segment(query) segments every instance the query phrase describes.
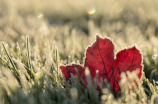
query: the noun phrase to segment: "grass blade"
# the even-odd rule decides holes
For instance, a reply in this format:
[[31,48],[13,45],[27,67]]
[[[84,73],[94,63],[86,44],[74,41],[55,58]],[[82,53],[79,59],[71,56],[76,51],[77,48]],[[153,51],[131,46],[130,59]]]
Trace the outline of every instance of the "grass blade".
[[7,56],[7,57],[9,60],[13,68],[14,73],[18,76],[19,76],[19,74],[16,67],[13,62],[7,50],[6,49],[5,45],[4,44],[3,42],[2,45]]

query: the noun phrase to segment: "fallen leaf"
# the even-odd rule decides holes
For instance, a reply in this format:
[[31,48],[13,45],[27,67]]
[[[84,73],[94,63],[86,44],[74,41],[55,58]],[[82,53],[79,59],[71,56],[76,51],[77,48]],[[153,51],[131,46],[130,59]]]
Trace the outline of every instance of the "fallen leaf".
[[96,75],[96,70],[100,71],[99,72],[98,83],[99,85],[101,78],[103,78],[107,80],[111,85],[111,89],[112,89],[114,94],[115,94],[119,91],[120,91],[119,83],[120,79],[120,73],[129,71],[131,72],[138,69],[139,69],[139,71],[138,76],[140,80],[142,76],[142,57],[140,52],[134,45],[133,47],[122,50],[116,54],[116,59],[114,59],[114,45],[112,41],[110,39],[106,38],[103,39],[98,36],[97,35],[96,42],[93,43],[92,46],[88,47],[86,54],[84,67],[80,66],[82,65],[71,64],[73,65],[64,66],[60,66],[60,68],[66,79],[67,81],[71,77],[70,73],[71,73],[75,76],[77,76],[77,72],[76,74],[75,68],[78,69],[78,72],[85,84],[87,84],[86,81],[84,71],[87,66],[89,68],[92,79],[94,80],[94,79]]

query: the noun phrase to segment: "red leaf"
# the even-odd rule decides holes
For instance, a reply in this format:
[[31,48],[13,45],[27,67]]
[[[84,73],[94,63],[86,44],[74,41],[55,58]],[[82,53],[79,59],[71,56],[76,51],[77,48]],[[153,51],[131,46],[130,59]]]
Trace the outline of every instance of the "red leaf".
[[98,36],[97,37],[97,41],[90,47],[88,47],[86,54],[85,62],[84,67],[88,67],[90,71],[92,78],[94,78],[96,73],[96,70],[99,70],[99,76],[98,80],[99,82],[101,77],[108,79],[110,76],[112,72],[112,69],[111,71],[114,61],[114,46],[112,42],[108,39],[107,38],[103,39]]
[[118,81],[117,83],[116,80],[114,76],[115,73],[115,76],[119,76],[117,74],[119,73],[114,72],[113,66],[114,62],[114,46],[111,40],[106,38],[103,39],[98,36],[97,35],[97,39],[95,43],[90,47],[88,47],[86,54],[85,63],[84,67],[88,67],[90,71],[92,78],[92,79],[94,78],[96,73],[95,74],[96,70],[99,70],[99,74],[98,81],[99,83],[101,78],[106,78],[108,82],[110,82],[111,85],[113,89],[116,89],[116,91],[119,91]]
[[[96,42],[92,44],[92,46],[87,48],[85,62],[84,67],[88,67],[89,68],[92,79],[94,79],[96,75],[96,70],[99,70],[99,74],[98,81],[99,83],[101,78],[105,78],[110,84],[114,94],[121,90],[120,89],[118,83],[120,80],[120,74],[123,72],[130,71],[130,72],[135,70],[138,69],[139,69],[138,77],[141,79],[142,73],[142,66],[141,64],[142,60],[140,51],[134,47],[126,49],[123,50],[118,53],[117,53],[115,61],[114,58],[114,47],[113,42],[109,39],[105,38],[103,39],[98,36],[97,37]],[[82,66],[73,64],[72,66],[62,66],[60,67],[67,81],[71,76],[70,77],[70,72],[75,75],[76,75],[76,71],[75,73],[74,68],[75,66],[78,70],[79,68],[79,74],[80,74],[82,79],[86,82],[85,79],[85,75],[83,74],[84,70],[84,69]]]
[[[125,49],[121,51],[117,54],[117,59],[115,59],[114,66],[115,70],[118,70],[119,74],[122,72],[130,71],[131,72],[134,70],[139,69],[138,77],[141,78],[142,74],[142,67],[141,63],[142,59],[141,60],[141,55],[138,49],[136,49],[135,45],[134,47],[127,49]],[[121,79],[119,78],[118,78],[119,80]]]
[[[84,76],[85,78],[84,70],[86,69],[80,65],[72,64],[73,65],[64,66],[60,66],[60,68],[63,74],[67,81],[71,78],[71,73],[75,76],[77,77],[77,74],[75,68],[77,69],[79,74],[82,79],[85,79]],[[84,80],[84,81],[85,81],[86,80]]]

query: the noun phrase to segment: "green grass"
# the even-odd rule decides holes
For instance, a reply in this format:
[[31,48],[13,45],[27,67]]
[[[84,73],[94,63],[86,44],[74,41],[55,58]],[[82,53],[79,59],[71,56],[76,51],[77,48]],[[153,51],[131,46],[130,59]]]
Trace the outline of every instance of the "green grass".
[[[52,0],[47,0],[43,1],[39,0],[17,0],[13,1],[5,0],[0,0],[0,39],[1,43],[0,50],[0,104],[75,104],[141,104],[149,103],[154,104],[158,103],[158,85],[158,56],[158,19],[157,9],[158,1],[154,0],[139,0],[135,1],[131,0],[119,0],[121,1],[110,0],[90,1],[86,0],[74,1],[70,0],[66,1]],[[129,81],[126,81],[125,75],[122,73],[122,79],[120,82],[121,92],[121,96],[114,97],[110,89],[110,85],[105,81],[101,83],[106,83],[107,88],[101,88],[101,95],[92,84],[89,74],[86,77],[88,81],[88,87],[81,86],[77,79],[73,76],[71,85],[66,82],[59,68],[60,64],[65,64],[78,63],[83,64],[86,48],[94,42],[97,33],[101,34],[104,38],[104,36],[110,37],[115,44],[115,54],[120,50],[131,45],[136,44],[143,54],[144,75],[142,79],[143,83],[135,87],[133,79],[136,77],[136,72],[129,73]],[[86,12],[89,7],[95,7],[96,11],[95,13],[91,15]],[[132,90],[131,86],[134,86],[136,90]]]

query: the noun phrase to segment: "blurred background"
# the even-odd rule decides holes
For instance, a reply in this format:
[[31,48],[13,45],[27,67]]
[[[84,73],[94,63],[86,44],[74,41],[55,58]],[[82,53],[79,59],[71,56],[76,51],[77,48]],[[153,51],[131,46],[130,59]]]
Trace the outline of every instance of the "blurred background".
[[115,44],[115,54],[120,50],[126,47],[132,46],[134,43],[138,46],[141,51],[143,55],[143,60],[145,76],[151,81],[153,79],[158,80],[158,21],[158,0],[94,0],[36,0],[0,0],[0,41],[8,44],[8,49],[12,54],[12,56],[17,57],[17,52],[14,50],[18,43],[20,48],[25,51],[25,42],[27,34],[30,40],[32,54],[36,51],[40,56],[43,63],[45,59],[45,51],[48,46],[53,47],[57,46],[59,51],[61,62],[63,64],[74,62],[83,64],[84,56],[87,46],[92,44],[95,40],[96,34],[99,33],[104,37],[106,36],[111,38]]

